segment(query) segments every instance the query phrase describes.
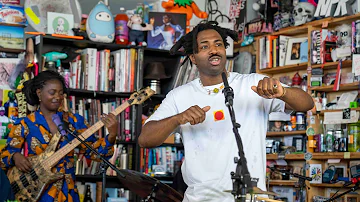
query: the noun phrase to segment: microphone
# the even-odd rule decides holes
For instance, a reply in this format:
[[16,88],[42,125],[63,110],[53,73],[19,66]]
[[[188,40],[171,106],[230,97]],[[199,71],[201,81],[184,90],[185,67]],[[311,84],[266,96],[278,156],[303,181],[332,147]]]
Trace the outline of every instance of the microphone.
[[67,137],[67,133],[65,127],[65,126],[60,119],[60,118],[57,114],[53,114],[55,115],[52,115],[52,120],[55,124],[57,126],[58,130],[62,136],[64,136],[66,140],[68,140]]
[[225,98],[225,102],[226,106],[233,106],[233,99],[234,95],[233,90],[229,85],[227,80],[227,76],[226,72],[222,72],[222,78],[224,85],[223,93],[224,93]]
[[271,171],[276,172],[283,173],[287,174],[292,175],[297,178],[300,178],[308,181],[312,181],[312,178],[310,177],[305,176],[294,173],[287,171],[281,170],[281,171],[273,167],[267,166],[267,169],[268,167]]

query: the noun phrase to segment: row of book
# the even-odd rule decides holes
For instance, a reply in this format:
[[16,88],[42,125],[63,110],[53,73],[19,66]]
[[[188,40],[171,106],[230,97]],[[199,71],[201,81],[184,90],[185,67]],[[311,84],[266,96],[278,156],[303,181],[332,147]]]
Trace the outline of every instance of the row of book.
[[[130,145],[116,144],[114,146],[114,152],[113,156],[109,159],[109,162],[116,166],[117,168],[122,169],[134,169],[133,166],[133,159],[134,145],[128,144]],[[94,160],[86,158],[83,154],[79,152],[79,149],[75,149],[74,155],[75,163],[75,175],[100,175],[100,166],[101,162],[97,159]],[[107,176],[116,176],[116,172],[112,169],[108,168],[106,172]]]
[[138,74],[142,73],[143,59],[143,49],[122,49],[110,52],[110,50],[98,50],[94,48],[87,48],[82,50],[82,53],[73,60],[70,67],[69,83],[68,84],[70,88],[95,91],[116,92],[131,92],[138,88],[142,87],[142,82],[137,80],[136,78],[140,78]]
[[[101,183],[94,183],[88,182],[84,183],[77,181],[76,184],[78,190],[80,201],[80,202],[84,202],[84,199],[86,195],[88,185],[91,188],[89,190],[91,194],[90,195],[92,201],[101,201],[102,191]],[[105,201],[127,202],[133,199],[133,195],[132,194],[131,195],[129,190],[125,190],[124,188],[106,188],[106,192],[107,200]]]
[[283,35],[267,35],[259,39],[259,69],[273,68],[275,67],[289,65],[308,61],[307,52],[308,47],[307,44],[307,38],[301,37],[297,38],[289,36]]
[[[101,120],[101,115],[110,113],[114,111],[120,105],[128,100],[128,98],[115,98],[112,100],[88,99],[74,96],[69,96],[68,102],[69,110],[73,113],[78,113],[84,117],[86,121],[90,124],[90,126]],[[118,129],[118,135],[117,139],[120,141],[124,141],[129,142],[135,140],[136,118],[136,110],[134,106],[130,106],[123,111],[118,117],[119,126]],[[99,138],[105,137],[108,133],[106,127],[101,128],[96,134]]]
[[149,149],[145,148],[141,148],[140,153],[140,172],[151,175],[165,175],[172,176],[179,169],[182,162],[184,158],[184,150],[179,150],[175,147],[165,146],[160,146],[160,147]]

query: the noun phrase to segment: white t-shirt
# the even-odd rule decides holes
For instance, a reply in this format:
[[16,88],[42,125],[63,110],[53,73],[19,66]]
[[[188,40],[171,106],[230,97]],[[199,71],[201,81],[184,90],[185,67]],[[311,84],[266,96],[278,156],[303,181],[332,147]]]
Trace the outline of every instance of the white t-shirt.
[[[208,106],[212,107],[206,114],[206,118],[204,122],[196,125],[185,124],[181,126],[182,135],[185,152],[185,160],[182,166],[182,172],[184,180],[188,187],[185,193],[184,201],[196,202],[199,201],[234,202],[233,194],[222,192],[225,190],[233,190],[230,172],[235,171],[236,165],[234,162],[234,157],[238,157],[238,149],[234,134],[232,130],[232,125],[228,109],[225,104],[225,98],[222,92],[209,94],[200,84],[199,79],[195,79],[194,81],[174,89],[168,93],[160,106],[150,118],[146,122],[154,120],[160,120],[180,113],[197,104],[201,108]],[[265,182],[266,164],[266,147],[265,142],[268,118],[270,112],[284,111],[285,107],[285,103],[278,99],[266,99],[261,97],[251,90],[251,86],[257,86],[259,80],[265,77],[259,74],[240,74],[231,72],[228,79],[229,85],[234,89],[234,102],[233,106],[237,123],[241,125],[239,131],[243,144],[249,172],[252,178],[259,178],[258,187],[263,190],[266,190]],[[204,88],[213,89],[222,85],[222,83],[212,86],[207,86]]]

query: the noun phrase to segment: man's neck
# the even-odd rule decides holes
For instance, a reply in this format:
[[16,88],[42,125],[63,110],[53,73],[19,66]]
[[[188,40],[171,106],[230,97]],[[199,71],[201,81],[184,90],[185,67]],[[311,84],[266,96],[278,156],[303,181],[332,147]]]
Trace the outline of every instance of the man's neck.
[[[223,80],[221,74],[215,76],[203,75],[200,74],[200,79],[203,86],[209,86],[219,84],[223,82]],[[229,76],[229,71],[228,73],[225,69],[224,72],[226,72],[227,76],[228,78]]]

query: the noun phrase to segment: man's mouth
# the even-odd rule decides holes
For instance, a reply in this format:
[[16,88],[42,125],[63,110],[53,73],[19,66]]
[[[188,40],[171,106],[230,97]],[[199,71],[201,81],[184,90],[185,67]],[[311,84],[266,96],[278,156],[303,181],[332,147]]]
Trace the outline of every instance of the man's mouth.
[[209,58],[210,64],[214,66],[215,66],[219,65],[221,61],[221,57],[217,56],[213,56]]

